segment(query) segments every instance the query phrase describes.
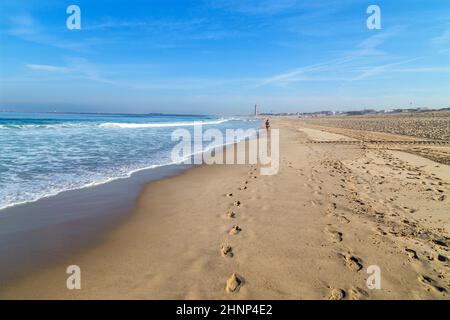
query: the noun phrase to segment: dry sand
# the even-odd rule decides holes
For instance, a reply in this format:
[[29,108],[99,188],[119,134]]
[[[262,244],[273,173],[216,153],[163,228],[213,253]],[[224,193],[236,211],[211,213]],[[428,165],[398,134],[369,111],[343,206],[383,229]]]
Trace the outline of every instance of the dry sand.
[[352,129],[375,132],[383,132],[429,139],[450,140],[450,111],[440,111],[436,112],[430,112],[396,113],[378,114],[359,116],[344,116],[324,117],[309,118],[305,121],[309,123],[314,123],[325,126]]
[[[297,119],[273,120],[272,128],[280,128],[280,170],[277,175],[261,176],[257,165],[220,165],[196,167],[177,176],[149,184],[142,193],[134,213],[126,222],[111,232],[102,243],[60,265],[31,274],[26,278],[0,290],[0,298],[167,299],[448,299],[450,291],[449,233],[450,229],[450,167],[413,154],[378,146],[355,144],[309,143],[313,140],[352,140],[335,132],[328,133],[309,127]],[[82,290],[66,290],[66,267],[70,264],[80,265],[82,272]],[[367,269],[371,265],[378,265],[381,271],[381,289],[370,290],[366,285]]]

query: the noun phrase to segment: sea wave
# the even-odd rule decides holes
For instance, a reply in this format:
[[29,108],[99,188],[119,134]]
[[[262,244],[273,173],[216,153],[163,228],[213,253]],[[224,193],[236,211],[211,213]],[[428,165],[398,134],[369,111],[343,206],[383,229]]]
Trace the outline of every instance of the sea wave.
[[[170,139],[170,134],[161,134],[159,127],[184,127],[190,130],[196,125],[212,126],[224,132],[228,128],[258,128],[259,124],[249,122],[255,120],[244,117],[229,117],[217,118],[209,117],[189,118],[185,117],[169,118],[156,117],[152,118],[120,117],[105,116],[100,119],[92,116],[86,116],[86,119],[32,119],[0,119],[0,151],[0,210],[6,208],[53,196],[65,191],[87,188],[115,180],[130,177],[134,172],[172,164],[171,151],[176,143]],[[201,153],[214,146],[205,144]],[[235,137],[238,141],[244,137]],[[129,141],[140,141],[135,144]]]
[[104,123],[100,124],[101,127],[108,128],[147,128],[170,127],[190,126],[201,125],[211,125],[220,124],[232,120],[230,119],[221,119],[223,120],[207,121],[182,122],[152,123]]
[[45,190],[38,194],[35,194],[24,192],[20,195],[24,198],[22,199],[0,199],[0,206],[0,210],[19,205],[35,202],[42,199],[52,197],[57,195],[63,192],[70,191],[78,190],[97,186],[121,179],[129,178],[133,173],[141,171],[169,165],[176,164],[175,162],[171,162],[167,163],[159,164],[154,164],[150,165],[140,168],[134,169],[120,175],[110,177],[106,176],[99,180],[85,183],[79,185],[67,184],[69,185],[59,184],[57,188],[53,188],[49,190]]
[[0,124],[0,129],[67,129],[71,129],[90,128],[94,127],[109,128],[148,128],[171,127],[189,126],[202,125],[214,125],[223,123],[235,119],[218,119],[220,120],[206,121],[191,121],[167,122],[137,123],[115,122],[98,123],[98,122],[85,123],[73,122],[58,123],[46,124]]
[[0,129],[50,129],[71,128],[86,128],[92,126],[92,125],[85,123],[71,123],[65,122],[67,123],[47,124],[0,124]]
[[[195,152],[193,152],[187,155],[179,161],[169,161],[160,163],[143,165],[144,166],[129,169],[124,171],[118,170],[120,174],[109,176],[103,176],[98,180],[81,183],[74,182],[64,183],[61,181],[55,184],[55,187],[36,193],[25,192],[21,192],[19,198],[6,194],[0,194],[0,210],[24,204],[35,202],[41,199],[52,197],[57,195],[63,192],[83,189],[108,183],[112,181],[128,178],[135,173],[142,171],[156,168],[184,163],[190,158],[198,154],[207,153],[214,149],[219,148],[242,141],[248,138],[254,138],[254,136],[248,134],[237,137],[235,141],[214,145],[210,145],[202,150]],[[19,195],[17,192],[15,195]]]

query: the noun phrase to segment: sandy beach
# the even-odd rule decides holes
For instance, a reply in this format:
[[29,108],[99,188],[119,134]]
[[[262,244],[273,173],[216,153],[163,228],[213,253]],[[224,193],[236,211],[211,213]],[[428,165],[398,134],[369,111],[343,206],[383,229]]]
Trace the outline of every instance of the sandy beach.
[[[37,271],[0,289],[0,299],[448,299],[450,291],[450,262],[449,258],[450,234],[450,167],[447,161],[450,148],[449,143],[437,144],[428,138],[407,136],[386,132],[365,132],[351,128],[292,118],[272,119],[272,128],[280,129],[280,169],[277,175],[260,175],[260,165],[204,165],[195,167],[175,176],[150,183],[142,191],[132,214],[94,245],[68,258],[66,262]],[[81,290],[67,290],[67,265],[78,265],[81,269]],[[368,266],[378,266],[381,272],[381,289],[369,289],[366,284]],[[426,138],[430,144],[420,144]]]

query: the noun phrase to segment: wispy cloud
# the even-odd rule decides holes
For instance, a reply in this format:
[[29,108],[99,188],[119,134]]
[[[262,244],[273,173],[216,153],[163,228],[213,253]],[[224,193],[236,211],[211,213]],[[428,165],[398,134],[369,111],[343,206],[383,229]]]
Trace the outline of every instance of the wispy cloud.
[[42,64],[26,64],[25,67],[40,77],[34,78],[28,78],[27,81],[42,81],[43,79],[62,82],[70,82],[74,83],[81,80],[85,83],[91,82],[115,87],[120,90],[127,89],[144,92],[159,91],[172,91],[185,92],[207,90],[225,90],[233,88],[238,88],[253,83],[258,80],[254,78],[218,78],[185,76],[163,77],[157,74],[152,75],[152,70],[158,69],[158,66],[152,65],[126,64],[102,64],[94,63],[86,59],[78,57],[65,57],[66,64],[62,66]]
[[31,71],[40,74],[42,78],[48,75],[58,75],[62,77],[61,80],[76,79],[80,79],[87,80],[99,83],[114,85],[123,85],[119,82],[106,76],[106,73],[104,69],[98,65],[90,62],[84,58],[70,57],[66,59],[66,65],[62,66],[43,64],[30,63],[25,65],[26,68]]
[[448,28],[442,32],[439,36],[434,37],[432,40],[433,43],[441,45],[444,44],[450,44],[450,26],[448,26]]
[[59,73],[67,73],[71,71],[71,69],[66,67],[56,66],[52,65],[34,64],[27,64],[26,67],[31,70],[34,71],[42,72]]
[[99,21],[85,24],[84,31],[103,32],[110,35],[119,30],[121,35],[126,37],[122,42],[133,43],[135,40],[142,43],[142,39],[151,39],[145,46],[156,48],[176,48],[192,41],[213,40],[219,40],[227,38],[236,38],[248,36],[249,33],[234,29],[229,26],[225,27],[215,21],[205,17],[199,17],[187,19],[156,18],[152,19],[120,19],[107,17]]
[[106,17],[97,21],[91,22],[87,22],[83,27],[84,30],[97,30],[120,29],[139,29],[139,31],[146,31],[155,33],[163,31],[170,32],[176,31],[176,32],[192,30],[203,26],[209,21],[204,18],[180,19],[160,18],[156,19],[142,18],[129,19],[125,18],[116,18]]
[[431,39],[431,44],[434,46],[438,48],[438,52],[441,53],[445,53],[450,52],[450,23],[445,30],[443,30],[441,34]]
[[62,49],[84,52],[90,51],[94,45],[98,45],[103,42],[99,39],[94,37],[84,38],[83,41],[74,41],[69,37],[61,35],[61,29],[54,29],[50,30],[29,14],[22,14],[8,17],[8,21],[7,25],[9,26],[4,32],[9,35],[30,42]]
[[[396,29],[392,29],[369,37],[357,44],[354,50],[343,53],[339,57],[312,65],[296,68],[280,74],[268,77],[261,82],[258,86],[270,85],[268,84],[285,86],[290,83],[300,81],[320,81],[341,80],[352,81],[361,80],[382,72],[392,66],[407,63],[415,59],[397,61],[387,64],[372,66],[362,65],[368,63],[376,58],[390,59],[390,57],[379,48],[385,41],[396,34]],[[323,76],[325,72],[327,76]],[[354,73],[359,72],[359,74]]]
[[84,53],[91,53],[106,45],[126,44],[130,46],[135,46],[158,49],[167,49],[178,48],[193,40],[215,40],[241,36],[244,34],[234,30],[228,30],[207,19],[200,18],[180,20],[172,19],[133,19],[103,18],[97,21],[84,23],[82,29],[75,37],[64,27],[55,28],[43,24],[29,13],[7,17],[6,29],[1,32],[25,41],[75,52]]
[[294,6],[296,2],[295,0],[281,0],[277,1],[265,0],[256,1],[242,0],[233,0],[225,1],[222,0],[218,1],[212,1],[208,4],[213,8],[220,9],[229,11],[238,12],[252,14],[274,14],[285,10]]
[[283,13],[294,10],[296,11],[327,6],[333,4],[333,1],[314,1],[292,0],[222,0],[218,1],[210,1],[209,5],[213,8],[220,9],[232,12],[236,12],[244,14],[257,15],[274,15]]
[[[407,64],[418,60],[421,58],[411,58],[413,59],[408,59],[391,63],[381,65],[365,67],[359,69],[363,72],[356,76],[351,80],[355,81],[362,80],[383,73],[387,71],[392,72],[392,67]],[[397,72],[399,72],[399,69],[397,69]]]

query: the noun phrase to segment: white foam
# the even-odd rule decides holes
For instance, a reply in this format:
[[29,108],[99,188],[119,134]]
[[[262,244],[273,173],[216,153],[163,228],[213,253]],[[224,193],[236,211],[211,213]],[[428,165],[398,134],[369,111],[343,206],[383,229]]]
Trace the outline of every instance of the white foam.
[[120,175],[121,176],[105,177],[100,180],[87,183],[82,185],[76,186],[68,186],[56,189],[50,190],[43,194],[35,195],[29,195],[30,197],[28,199],[24,200],[13,201],[0,204],[0,210],[24,204],[35,202],[41,199],[52,197],[57,195],[63,192],[83,189],[100,185],[108,183],[117,180],[128,178],[132,176],[135,173],[146,170],[172,165],[176,165],[184,163],[187,160],[195,155],[208,152],[216,148],[220,148],[237,143],[244,140],[248,138],[254,138],[251,136],[243,135],[245,136],[237,137],[235,141],[226,143],[219,145],[210,146],[198,152],[194,152],[184,157],[181,161],[175,162],[174,161],[160,164],[154,164],[130,170],[124,174]]
[[189,126],[202,125],[213,125],[220,124],[225,122],[234,120],[245,121],[256,121],[249,119],[227,118],[229,119],[223,119],[208,121],[190,121],[170,122],[148,123],[140,123],[110,122],[102,123],[90,122],[86,123],[74,122],[59,123],[53,124],[0,124],[0,129],[54,129],[83,128],[96,127],[96,126],[104,128],[148,128],[171,127]]
[[201,125],[208,125],[221,124],[232,119],[221,119],[223,120],[209,121],[205,121],[183,122],[178,122],[156,123],[106,123],[100,124],[101,127],[110,128],[147,128],[170,127],[190,126]]
[[60,123],[56,124],[14,124],[0,125],[0,129],[49,129],[70,128],[88,128],[92,126],[91,124],[87,123]]
[[[200,125],[215,125],[234,120],[241,121],[250,121],[234,118],[225,119],[196,121],[183,121],[159,123],[122,123],[114,122],[104,123],[93,121],[88,123],[40,124],[16,124],[13,129],[21,128],[26,129],[37,128],[41,129],[72,128],[106,128],[101,130],[106,134],[97,135],[98,139],[93,139],[91,144],[85,143],[92,133],[96,135],[96,131],[82,131],[83,135],[78,139],[75,134],[61,135],[60,144],[55,144],[55,131],[39,130],[36,134],[36,139],[28,140],[29,134],[23,139],[17,141],[9,139],[9,134],[4,131],[0,136],[0,144],[5,152],[15,157],[16,166],[11,169],[4,181],[8,181],[8,184],[0,184],[0,210],[5,208],[36,201],[40,199],[54,196],[62,192],[96,186],[116,180],[130,177],[135,172],[158,167],[176,164],[166,157],[166,153],[170,151],[170,144],[167,150],[165,141],[156,139],[154,144],[150,144],[150,148],[163,152],[163,157],[154,158],[155,154],[142,153],[150,157],[151,164],[146,161],[140,163],[142,157],[136,158],[137,163],[133,162],[125,166],[115,167],[116,162],[107,161],[106,170],[94,171],[87,175],[77,170],[70,170],[66,172],[58,171],[57,176],[45,176],[45,165],[77,165],[76,154],[90,151],[89,161],[92,157],[102,157],[102,148],[109,146],[103,137],[124,136],[120,128],[174,127]],[[18,167],[24,174],[30,172],[34,175],[33,168],[38,168],[37,174],[44,174],[44,177],[34,176],[36,183],[30,185],[30,178],[14,175]],[[140,134],[139,130],[130,130],[126,135],[132,138]],[[206,152],[213,148],[221,146],[208,146],[198,153]],[[128,154],[118,152],[116,159],[120,159]],[[119,139],[119,143],[113,147],[120,148],[120,144],[127,141]],[[80,162],[87,161],[85,157],[81,157]],[[236,137],[238,141],[247,137]],[[115,157],[116,153],[105,155]],[[11,129],[11,124],[3,126]],[[182,162],[195,154],[190,154]],[[61,133],[64,133],[66,129],[61,129]],[[89,171],[97,169],[89,167]],[[18,146],[19,141],[24,146]],[[12,148],[10,153],[6,148]],[[22,150],[25,152],[22,159]],[[49,159],[45,158],[48,153]],[[115,130],[109,128],[119,128]]]

